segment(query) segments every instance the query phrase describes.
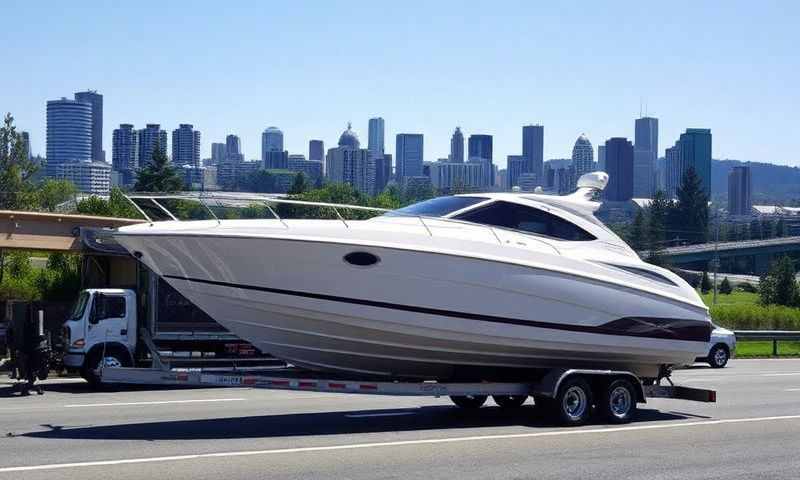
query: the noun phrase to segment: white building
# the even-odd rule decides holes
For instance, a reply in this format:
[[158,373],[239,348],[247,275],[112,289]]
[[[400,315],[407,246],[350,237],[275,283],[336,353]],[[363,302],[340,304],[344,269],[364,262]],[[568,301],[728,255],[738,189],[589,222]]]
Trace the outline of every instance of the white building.
[[369,195],[375,195],[376,166],[375,161],[371,156],[368,149],[361,149],[358,137],[352,129],[349,123],[347,130],[342,133],[337,147],[328,150],[326,158],[326,175],[333,183],[345,183],[349,184],[362,193]]
[[484,177],[483,164],[479,163],[447,162],[440,161],[430,165],[430,177],[432,186],[442,193],[464,192],[477,191],[484,187],[483,182]]
[[572,153],[572,163],[575,173],[575,178],[580,178],[580,176],[593,170],[594,166],[593,164],[594,160],[593,148],[591,143],[585,134],[581,134],[575,142]]
[[67,180],[73,183],[80,192],[103,196],[110,195],[112,166],[104,162],[80,161],[82,162],[74,162],[58,164],[55,170],[55,178],[60,179]]

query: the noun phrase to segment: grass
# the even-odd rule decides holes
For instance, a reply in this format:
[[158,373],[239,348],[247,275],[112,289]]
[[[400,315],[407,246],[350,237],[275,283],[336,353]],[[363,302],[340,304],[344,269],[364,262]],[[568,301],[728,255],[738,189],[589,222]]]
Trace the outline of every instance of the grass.
[[[736,357],[741,358],[745,358],[768,357],[772,356],[773,346],[771,341],[738,341],[736,349]],[[778,342],[778,352],[779,356],[789,356],[796,357],[800,356],[800,342],[793,341]]]
[[[742,305],[757,304],[760,296],[756,293],[754,293],[739,291],[735,291],[730,294],[717,294],[717,305]],[[713,299],[713,291],[706,294],[700,294],[703,300],[707,306],[711,306]]]

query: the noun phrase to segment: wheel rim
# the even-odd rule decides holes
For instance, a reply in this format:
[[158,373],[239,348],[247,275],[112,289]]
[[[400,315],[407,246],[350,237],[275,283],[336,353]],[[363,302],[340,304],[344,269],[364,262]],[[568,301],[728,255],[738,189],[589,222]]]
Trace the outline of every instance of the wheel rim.
[[714,358],[716,365],[723,365],[727,360],[727,354],[724,349],[720,348],[718,348],[714,354]]
[[98,363],[97,370],[101,370],[103,368],[118,368],[122,367],[122,364],[118,358],[111,356],[107,357],[102,357]]
[[632,404],[632,400],[630,392],[626,387],[619,386],[611,390],[609,398],[610,411],[615,417],[624,418],[629,412]]
[[583,389],[577,386],[572,386],[565,392],[562,403],[562,408],[564,412],[570,420],[580,420],[585,414],[587,407],[587,394]]

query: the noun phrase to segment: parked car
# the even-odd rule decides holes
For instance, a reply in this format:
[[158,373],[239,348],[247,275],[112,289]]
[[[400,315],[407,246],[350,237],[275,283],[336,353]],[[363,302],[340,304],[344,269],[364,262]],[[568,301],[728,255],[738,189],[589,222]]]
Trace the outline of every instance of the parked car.
[[698,357],[697,362],[707,363],[713,368],[722,368],[726,366],[729,360],[735,355],[736,339],[734,332],[716,325],[715,324],[708,345],[708,357]]

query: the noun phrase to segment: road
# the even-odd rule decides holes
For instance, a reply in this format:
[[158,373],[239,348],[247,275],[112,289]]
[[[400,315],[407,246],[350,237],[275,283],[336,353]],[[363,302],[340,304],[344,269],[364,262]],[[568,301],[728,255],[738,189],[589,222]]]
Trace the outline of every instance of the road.
[[513,414],[488,404],[477,415],[458,411],[445,399],[383,397],[239,389],[129,389],[113,392],[90,392],[77,380],[55,379],[47,382],[45,396],[14,397],[8,386],[0,383],[0,478],[114,479],[155,478],[185,479],[324,478],[357,479],[408,478],[486,479],[491,478],[633,478],[642,479],[775,478],[798,479],[800,472],[800,360],[733,360],[727,369],[696,368],[675,373],[676,383],[718,389],[719,404],[708,404],[656,399],[643,406],[638,422],[624,426],[594,424],[579,428],[557,428],[530,406]]

